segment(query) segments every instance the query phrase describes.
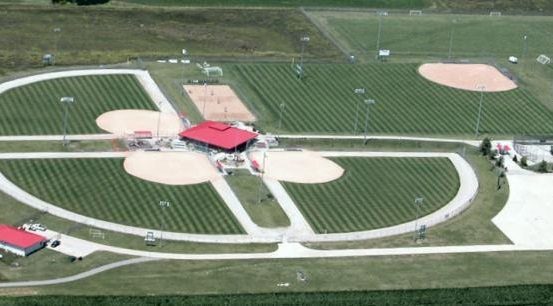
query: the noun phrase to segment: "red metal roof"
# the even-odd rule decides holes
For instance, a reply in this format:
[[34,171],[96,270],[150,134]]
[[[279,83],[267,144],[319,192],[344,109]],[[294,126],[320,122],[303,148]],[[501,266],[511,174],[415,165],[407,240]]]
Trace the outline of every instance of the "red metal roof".
[[19,229],[15,227],[7,225],[0,225],[0,242],[1,242],[24,249],[35,245],[43,241],[47,240],[45,237]]
[[179,134],[181,137],[191,139],[209,144],[224,149],[232,149],[254,138],[259,134],[232,127],[223,123],[209,121],[205,121],[197,125],[184,131]]

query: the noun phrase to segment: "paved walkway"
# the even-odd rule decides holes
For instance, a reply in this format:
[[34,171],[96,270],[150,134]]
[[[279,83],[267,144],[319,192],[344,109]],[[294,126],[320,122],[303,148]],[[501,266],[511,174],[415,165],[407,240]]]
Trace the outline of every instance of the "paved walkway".
[[474,146],[478,147],[482,140],[471,140],[450,138],[428,137],[405,136],[397,135],[384,136],[372,135],[367,135],[366,137],[362,135],[321,135],[299,134],[284,134],[277,137],[287,139],[338,139],[361,140],[365,139],[370,140],[399,140],[414,141],[437,142],[448,142],[465,143]]
[[[362,240],[399,234],[412,231],[415,227],[414,221],[386,228],[361,232],[333,234],[314,234],[300,212],[292,207],[293,202],[290,198],[286,199],[282,186],[278,187],[274,182],[269,181],[268,186],[275,193],[294,226],[286,228],[269,229],[257,226],[248,215],[226,182],[222,180],[221,182],[215,182],[214,186],[231,210],[237,217],[248,234],[244,235],[216,235],[163,232],[164,239],[172,240],[217,243],[270,243],[285,241],[297,242],[308,241],[333,241]],[[469,205],[478,188],[478,182],[476,176],[468,163],[458,155],[453,153],[428,153],[368,152],[321,152],[321,155],[328,157],[347,156],[353,156],[374,157],[378,156],[397,157],[449,157],[460,175],[460,189],[452,201],[437,211],[418,220],[419,224],[425,224],[431,226],[447,220],[459,213]],[[77,214],[46,202],[28,193],[10,181],[0,173],[0,189],[19,201],[32,207],[62,218],[82,223],[92,227],[145,237],[149,231],[158,236],[162,235],[157,229],[135,227],[105,221]],[[90,153],[6,153],[0,154],[0,159],[17,158],[104,158],[124,157],[128,153],[122,152],[92,152]]]
[[7,159],[63,159],[86,158],[123,158],[128,156],[131,152],[22,152],[18,152],[14,153],[0,153],[0,160]]
[[47,280],[33,281],[9,282],[5,283],[0,282],[0,288],[27,287],[39,286],[54,285],[62,284],[72,282],[86,278],[109,270],[118,268],[129,265],[154,261],[159,260],[155,258],[132,258],[98,267],[85,272],[80,273],[72,276],[54,279]]
[[288,240],[295,240],[299,239],[293,237],[313,236],[315,233],[287,192],[279,181],[264,176],[263,181],[264,183],[278,202],[280,206],[288,217],[291,224],[287,231],[285,239]]
[[[0,142],[5,141],[63,141],[63,135],[15,135],[13,136],[0,136]],[[78,141],[83,140],[108,140],[117,139],[119,136],[112,134],[84,134],[82,135],[67,135],[66,138],[68,140],[74,140]]]

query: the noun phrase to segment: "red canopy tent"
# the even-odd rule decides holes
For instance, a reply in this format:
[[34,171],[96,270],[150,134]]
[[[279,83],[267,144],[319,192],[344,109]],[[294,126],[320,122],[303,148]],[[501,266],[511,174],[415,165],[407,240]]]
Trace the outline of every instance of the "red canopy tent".
[[233,149],[257,137],[258,133],[251,132],[233,127],[227,124],[211,121],[205,121],[197,125],[184,131],[179,134],[182,138],[188,139],[196,141],[227,150]]

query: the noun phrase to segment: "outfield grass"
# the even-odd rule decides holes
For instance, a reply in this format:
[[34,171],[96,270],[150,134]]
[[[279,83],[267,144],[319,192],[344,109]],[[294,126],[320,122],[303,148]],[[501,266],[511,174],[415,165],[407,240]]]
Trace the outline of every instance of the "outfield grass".
[[262,227],[272,228],[290,226],[290,221],[280,206],[278,202],[271,194],[259,177],[251,175],[247,170],[234,171],[233,175],[227,176],[226,180],[233,190],[249,215],[256,224]]
[[72,95],[75,99],[75,103],[70,106],[68,124],[68,134],[89,133],[97,133],[104,132],[96,124],[95,119],[105,112],[118,109],[144,109],[155,110],[155,106],[134,76],[130,75],[105,75],[103,76],[86,76],[56,79],[34,83],[7,91],[0,96],[0,135],[26,135],[63,134],[63,126],[62,121],[64,110],[63,106],[60,102],[60,97]]
[[395,225],[415,219],[417,211],[413,201],[417,197],[424,196],[424,204],[421,208],[421,216],[426,215],[438,209],[449,202],[457,193],[459,186],[459,179],[455,169],[448,158],[337,158],[332,159],[346,170],[344,176],[335,181],[322,184],[309,184],[283,183],[286,189],[302,213],[316,232],[323,233],[350,232],[368,230]]
[[[218,234],[232,234],[243,233],[241,227],[212,186],[206,183],[186,186],[171,186],[144,181],[128,174],[122,168],[123,159],[45,159],[43,160],[7,160],[0,162],[0,171],[16,184],[37,197],[61,207],[84,215],[122,224],[159,229],[163,226],[165,230],[193,233]],[[158,206],[159,200],[166,200],[172,203],[170,208],[164,211]]]
[[[460,90],[439,85],[426,80],[417,73],[418,64],[370,64],[353,66],[342,64],[307,64],[307,78],[302,81],[296,79],[289,64],[229,64],[226,75],[235,80],[233,84],[243,96],[248,96],[245,100],[260,119],[260,124],[269,129],[275,130],[278,125],[281,103],[285,104],[282,127],[285,132],[330,133],[353,133],[357,107],[359,107],[357,134],[363,133],[366,107],[362,104],[364,98],[371,98],[377,101],[376,105],[371,106],[368,133],[402,134],[474,135],[477,116],[480,93]],[[553,114],[525,89],[518,89],[507,92],[485,93],[484,98],[480,130],[482,134],[508,135],[513,134],[544,134],[553,133],[553,125],[549,124],[553,118]],[[353,90],[360,87],[368,89],[365,97],[354,95]]]

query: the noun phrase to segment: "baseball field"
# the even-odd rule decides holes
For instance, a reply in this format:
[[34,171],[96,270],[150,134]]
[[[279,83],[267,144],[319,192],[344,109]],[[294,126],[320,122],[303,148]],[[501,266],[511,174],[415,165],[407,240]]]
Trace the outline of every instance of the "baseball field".
[[[553,242],[546,233],[550,226],[547,174],[524,186],[538,176],[509,155],[501,161],[484,157],[478,147],[484,137],[510,146],[515,135],[553,135],[553,65],[536,63],[538,55],[553,56],[553,5],[546,1],[362,0],[228,0],[114,0],[99,6],[53,5],[50,1],[0,0],[0,173],[1,222],[8,224],[41,223],[49,228],[43,234],[62,240],[61,247],[40,251],[26,258],[0,257],[0,295],[62,295],[61,305],[75,295],[153,295],[151,303],[183,302],[249,304],[248,298],[221,294],[272,293],[251,303],[351,304],[356,303],[429,304],[547,304],[551,299],[539,284],[551,284],[551,253]],[[185,144],[171,140],[188,122],[195,124],[207,119],[231,122],[236,119],[252,122],[256,131],[279,136],[280,147],[266,149],[261,143],[238,157],[239,150],[183,152],[200,148],[195,140]],[[111,140],[120,131],[131,129],[118,114],[149,110],[147,130],[158,130],[172,117],[171,136]],[[34,74],[101,68],[134,69],[137,74],[71,76],[45,80],[2,91],[3,85]],[[146,245],[143,235],[121,226],[112,227],[69,218],[61,212],[34,209],[32,196],[75,214],[154,232],[157,245]],[[418,231],[410,228],[398,234],[387,228],[434,214],[440,223]],[[80,139],[61,145],[64,111],[69,111],[68,132]],[[463,212],[451,209],[442,215],[440,209],[461,195]],[[204,74],[201,67],[220,66],[225,73],[215,77]],[[34,302],[34,297],[20,300],[0,297],[0,305]],[[111,115],[112,130],[103,128],[96,118]],[[48,53],[56,55],[54,66],[42,65],[41,57]],[[188,241],[170,241],[163,231],[177,232]],[[175,301],[171,295],[219,295]],[[145,117],[127,117],[136,132]],[[366,300],[353,290],[380,290]],[[528,288],[506,288],[464,289],[470,287],[514,286],[523,284]],[[378,49],[390,49],[391,57],[376,58]],[[121,263],[132,256],[153,262]],[[59,103],[64,96],[75,97],[71,105]],[[529,206],[544,210],[542,214],[529,215]],[[389,236],[363,236],[378,229]],[[299,63],[304,64],[304,76],[297,77]],[[9,283],[30,280],[47,280],[43,283]],[[517,56],[518,64],[509,63],[508,56]],[[145,83],[146,70],[155,82]],[[374,158],[369,151],[388,152]],[[495,220],[503,213],[504,224]]]

